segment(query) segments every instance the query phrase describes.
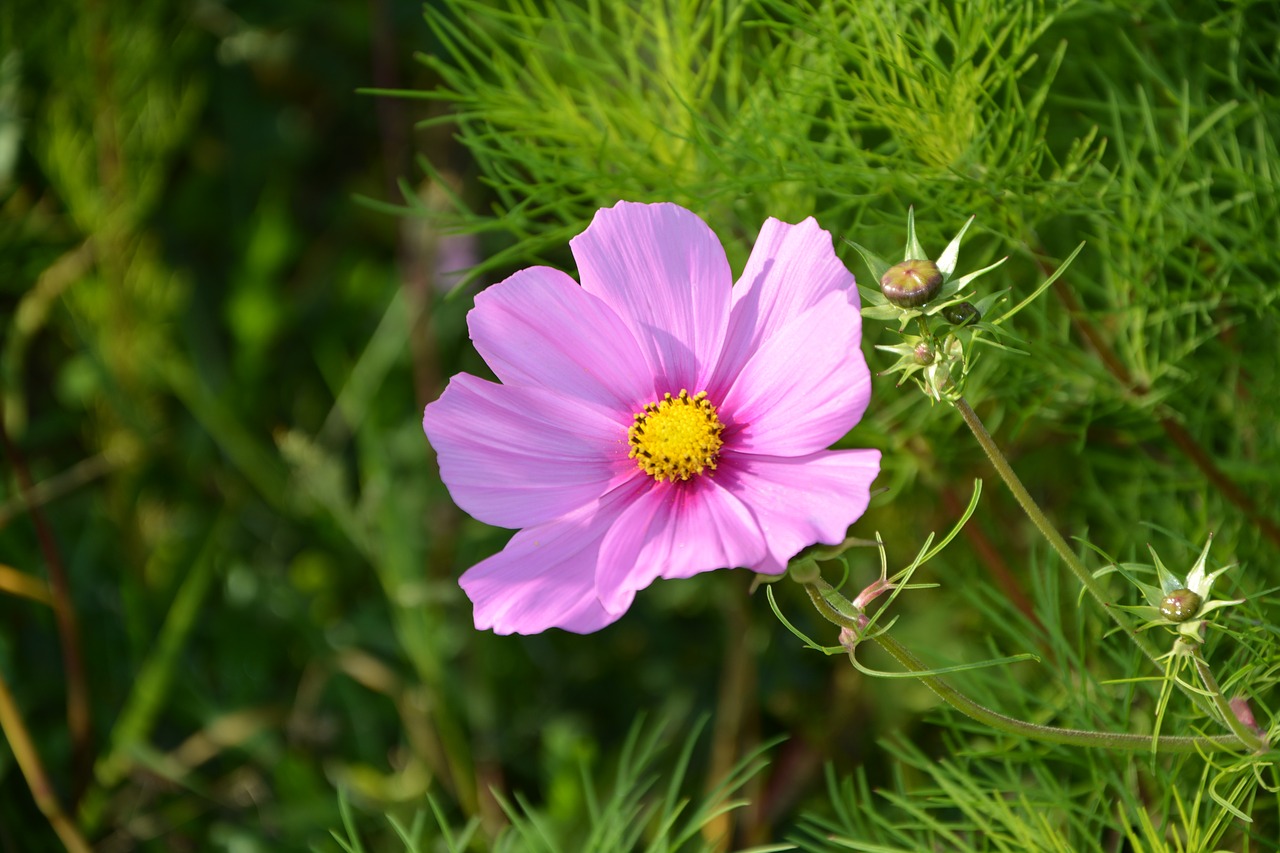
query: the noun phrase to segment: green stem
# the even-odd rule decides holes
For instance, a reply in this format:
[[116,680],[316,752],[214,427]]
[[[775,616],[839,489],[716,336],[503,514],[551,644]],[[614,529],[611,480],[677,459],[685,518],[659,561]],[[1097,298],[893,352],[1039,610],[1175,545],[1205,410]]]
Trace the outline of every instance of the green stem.
[[[1164,753],[1183,753],[1194,752],[1206,746],[1228,748],[1240,745],[1240,740],[1230,734],[1208,737],[1162,736],[1155,737],[1128,733],[1113,733],[1053,727],[1030,723],[998,713],[974,701],[938,676],[918,675],[919,679],[937,695],[954,708],[969,717],[1002,732],[1039,741],[1091,748]],[[926,668],[905,646],[886,634],[881,634],[873,639],[908,670],[919,672]]]
[[1198,645],[1192,651],[1192,657],[1202,683],[1209,694],[1223,721],[1241,741],[1252,751],[1256,753],[1266,752],[1269,747],[1267,741],[1238,718],[1223,694]]
[[[928,674],[928,669],[911,651],[884,632],[870,637],[946,703],[964,715],[1004,733],[1037,741],[1091,748],[1166,753],[1190,753],[1205,748],[1230,748],[1240,746],[1243,739],[1231,734],[1211,737],[1155,736],[1061,728],[1030,723],[996,712],[971,699],[939,676]],[[836,610],[824,597],[817,584],[804,584],[805,588],[815,606],[824,617],[859,636],[863,635],[866,626]]]
[[[1133,641],[1148,659],[1162,669],[1159,663],[1161,654],[1147,636],[1138,632],[1124,613],[1112,605],[1101,585],[1078,557],[1032,497],[1010,465],[1008,461],[973,409],[962,396],[954,404],[996,470],[1032,522],[1079,581],[1110,617]],[[1180,684],[1182,690],[1204,714],[1212,713],[1202,696]]]
[[1101,586],[1072,550],[1026,489],[981,421],[963,397],[955,400],[955,406],[987,454],[991,462],[1032,522],[1093,597],[1110,613],[1120,627],[1136,639],[1149,658],[1155,661],[1159,656],[1144,637],[1139,637],[1120,612],[1113,609]]

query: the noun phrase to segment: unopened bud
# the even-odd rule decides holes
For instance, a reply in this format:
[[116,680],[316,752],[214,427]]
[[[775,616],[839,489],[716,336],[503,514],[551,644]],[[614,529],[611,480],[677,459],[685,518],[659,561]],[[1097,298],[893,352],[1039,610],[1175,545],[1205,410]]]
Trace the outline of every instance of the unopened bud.
[[924,366],[932,364],[935,360],[936,355],[933,347],[928,342],[921,342],[913,349],[913,358],[916,364]]
[[870,623],[868,618],[864,615],[859,615],[857,620],[858,630],[856,631],[848,627],[841,627],[839,634],[839,643],[848,653],[853,653],[863,637],[863,633]]
[[815,561],[808,558],[802,558],[788,565],[788,573],[792,580],[802,584],[812,584],[821,580],[821,573]]
[[889,268],[880,280],[881,291],[889,302],[900,308],[915,308],[925,305],[937,295],[943,284],[943,276],[936,264],[932,260],[914,259],[904,261]]
[[969,302],[960,302],[943,308],[942,313],[945,319],[950,323],[957,326],[963,326],[977,321],[982,316],[977,308]]
[[1237,720],[1258,735],[1264,735],[1263,729],[1258,725],[1251,709],[1247,698],[1243,696],[1236,696],[1229,701],[1229,706]]
[[1159,607],[1159,611],[1164,617],[1172,622],[1178,623],[1185,622],[1193,618],[1199,611],[1202,601],[1201,596],[1189,589],[1184,588],[1169,593],[1162,598]]

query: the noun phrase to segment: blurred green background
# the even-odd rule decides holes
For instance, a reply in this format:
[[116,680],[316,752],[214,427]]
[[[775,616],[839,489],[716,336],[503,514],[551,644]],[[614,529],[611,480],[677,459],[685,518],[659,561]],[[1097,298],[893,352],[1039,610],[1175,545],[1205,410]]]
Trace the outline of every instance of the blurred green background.
[[[739,270],[762,218],[817,216],[856,275],[865,275],[844,235],[890,258],[901,249],[909,204],[933,253],[974,213],[961,270],[1012,255],[992,286],[1025,297],[1082,239],[1089,243],[1063,282],[1017,320],[1025,354],[987,353],[971,377],[971,399],[1062,527],[1122,559],[1142,558],[1147,541],[1184,572],[1212,530],[1216,564],[1243,562],[1234,590],[1251,601],[1217,655],[1230,686],[1262,703],[1275,679],[1274,628],[1267,619],[1280,545],[1276,271],[1280,25],[1275,3],[716,3],[513,3],[417,2],[6,0],[0,15],[0,385],[6,443],[0,488],[0,669],[63,807],[98,850],[253,850],[403,849],[390,822],[426,816],[420,849],[486,849],[507,823],[538,814],[546,829],[505,835],[509,849],[620,849],[583,828],[636,821],[624,808],[601,817],[592,797],[647,788],[613,772],[651,766],[677,795],[720,804],[716,786],[741,761],[741,810],[690,816],[688,847],[722,850],[792,838],[820,850],[831,832],[879,837],[861,811],[928,828],[903,802],[871,808],[871,788],[910,792],[946,756],[987,762],[958,776],[992,791],[1040,790],[1019,814],[1064,816],[1024,827],[1075,849],[1127,849],[1121,827],[1151,810],[1155,839],[1180,818],[1173,797],[1205,785],[1194,762],[1131,768],[1126,759],[1014,750],[939,714],[918,684],[876,680],[800,647],[740,572],[655,585],[623,620],[597,635],[500,638],[476,631],[455,577],[507,540],[452,507],[420,428],[421,409],[457,370],[485,373],[463,327],[474,290],[537,261],[573,270],[566,240],[616,199],[680,201],[709,220]],[[989,479],[978,512],[956,544],[917,578],[944,585],[901,601],[900,637],[940,664],[1034,651],[1045,663],[972,676],[972,689],[1013,715],[1121,730],[1148,728],[1157,691],[1106,681],[1149,673],[1076,598],[951,411],[878,378],[869,415],[844,444],[882,448],[888,489],[854,533],[884,533],[895,568],[962,513],[976,476]],[[0,852],[59,849],[11,752],[0,746]],[[795,589],[778,589],[782,610],[813,637],[835,641]],[[981,821],[957,805],[940,817],[966,827],[946,848],[986,849]],[[1277,816],[1260,807],[1259,826],[1231,831],[1265,850]],[[851,593],[877,576],[874,554],[851,558]],[[633,732],[665,746],[649,765],[625,751]],[[868,325],[866,351],[874,371],[891,362],[870,347],[894,338]],[[1071,804],[1079,791],[1106,792],[1102,808]],[[469,841],[446,840],[436,826],[470,827]],[[365,90],[399,89],[432,97],[382,97]],[[749,763],[767,741],[768,768]]]

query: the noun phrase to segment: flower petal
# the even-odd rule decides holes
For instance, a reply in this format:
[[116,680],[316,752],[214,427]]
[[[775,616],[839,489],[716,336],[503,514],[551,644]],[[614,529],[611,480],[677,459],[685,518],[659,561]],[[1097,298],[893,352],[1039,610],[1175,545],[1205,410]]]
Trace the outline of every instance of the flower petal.
[[708,226],[692,212],[673,204],[641,204],[621,202],[611,208],[599,210],[587,230],[570,241],[584,290],[602,299],[630,327],[648,361],[656,390],[675,393],[685,387],[691,394],[704,389],[719,356],[726,329],[732,295],[732,275],[722,245]]
[[544,386],[618,411],[629,417],[655,398],[655,389],[645,358],[626,324],[601,300],[587,293],[566,274],[545,266],[523,270],[478,294],[468,320],[471,337],[484,360],[503,383]]
[[457,505],[479,520],[502,527],[523,527],[543,523],[588,504],[625,479],[642,476],[628,456],[627,425],[617,415],[546,389],[499,385],[464,373],[454,377],[440,398],[426,407],[422,426],[437,453],[442,477]]
[[736,376],[762,342],[778,332],[792,320],[810,309],[833,292],[843,294],[855,311],[859,308],[859,299],[853,276],[835,254],[830,234],[811,217],[794,226],[769,217],[762,227],[746,266],[734,288],[733,301],[724,351],[716,376],[729,378]]
[[879,473],[881,453],[877,450],[824,451],[804,457],[776,458],[731,453],[723,455],[717,476],[722,486],[752,509],[764,534],[768,553],[749,568],[767,574],[781,574],[790,559],[803,548],[815,543],[837,544],[845,538],[848,527],[864,513],[869,502],[870,486]]
[[770,456],[802,456],[827,448],[857,423],[870,400],[870,373],[859,347],[861,317],[841,293],[831,293],[809,310],[801,314],[763,341],[740,371],[718,404],[725,425],[725,446],[737,451]]
[[656,482],[646,491],[636,496],[604,539],[596,582],[597,594],[607,610],[615,610],[635,592],[648,586],[657,578],[686,578],[703,571],[752,565],[766,557],[766,547],[759,527],[748,507],[718,484],[715,477],[701,476],[686,482]]
[[617,620],[631,604],[632,593],[616,595],[607,609],[597,597],[595,580],[602,541],[637,488],[645,488],[640,484],[622,489],[554,521],[518,532],[501,552],[468,569],[459,582],[474,605],[474,623],[479,630],[491,629],[500,634],[533,634],[555,627],[578,633],[591,633]]

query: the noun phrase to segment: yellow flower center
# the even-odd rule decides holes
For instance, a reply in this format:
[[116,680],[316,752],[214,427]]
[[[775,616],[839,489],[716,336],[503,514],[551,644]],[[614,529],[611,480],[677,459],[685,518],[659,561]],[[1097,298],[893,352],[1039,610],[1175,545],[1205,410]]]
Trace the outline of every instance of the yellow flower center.
[[639,468],[660,482],[665,479],[686,481],[708,469],[715,470],[718,453],[723,443],[720,435],[725,427],[717,416],[715,407],[709,402],[705,390],[692,397],[683,388],[675,398],[668,392],[662,400],[647,405],[642,413],[637,414],[627,436],[631,449],[628,457],[636,459]]

